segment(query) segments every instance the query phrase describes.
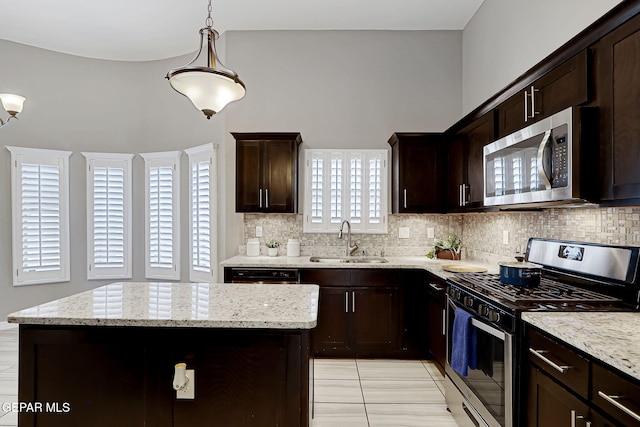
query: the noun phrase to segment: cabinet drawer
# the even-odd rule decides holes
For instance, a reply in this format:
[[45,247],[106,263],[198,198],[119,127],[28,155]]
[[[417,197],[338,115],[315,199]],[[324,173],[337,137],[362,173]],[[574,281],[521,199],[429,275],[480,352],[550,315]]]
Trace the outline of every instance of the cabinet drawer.
[[583,398],[588,399],[589,375],[590,362],[575,351],[551,339],[532,329],[528,329],[527,335],[528,339],[528,356],[531,363],[537,366],[547,374],[565,385]]
[[356,270],[351,270],[351,286],[394,286],[398,284],[399,280],[399,271],[395,270],[369,269],[360,269]]
[[640,426],[640,384],[624,377],[594,362],[593,366],[592,389],[592,402],[610,415],[617,421],[626,426]]
[[350,269],[305,269],[300,272],[300,283],[310,283],[317,284],[321,286],[331,286],[346,287],[350,286]]

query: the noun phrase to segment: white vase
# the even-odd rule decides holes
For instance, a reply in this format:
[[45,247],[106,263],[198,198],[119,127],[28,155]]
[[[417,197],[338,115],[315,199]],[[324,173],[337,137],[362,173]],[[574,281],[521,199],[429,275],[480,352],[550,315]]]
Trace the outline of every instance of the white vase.
[[268,255],[272,257],[274,257],[278,255],[278,248],[267,248],[268,250]]

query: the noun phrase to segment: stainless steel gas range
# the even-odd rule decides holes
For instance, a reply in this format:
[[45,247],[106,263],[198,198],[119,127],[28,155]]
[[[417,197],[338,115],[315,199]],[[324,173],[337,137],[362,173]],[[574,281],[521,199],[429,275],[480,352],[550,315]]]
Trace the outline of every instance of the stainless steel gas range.
[[[526,355],[520,314],[524,311],[578,311],[582,310],[601,311],[619,311],[638,310],[640,301],[640,281],[638,277],[640,248],[531,238],[527,244],[526,261],[542,265],[542,276],[539,285],[531,288],[502,284],[498,275],[470,273],[459,274],[447,280],[447,328],[446,400],[449,408],[460,426],[512,427],[522,425],[526,405],[523,392],[524,366]],[[460,369],[460,345],[455,343],[454,326],[456,314],[469,321],[469,333],[473,334],[469,361],[463,364],[465,369]]]

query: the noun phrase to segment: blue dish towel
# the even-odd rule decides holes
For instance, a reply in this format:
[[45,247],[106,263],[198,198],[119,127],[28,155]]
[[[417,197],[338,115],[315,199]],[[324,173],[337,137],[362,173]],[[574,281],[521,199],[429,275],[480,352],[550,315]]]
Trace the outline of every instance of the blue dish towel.
[[466,311],[460,308],[456,308],[454,314],[453,337],[452,346],[451,365],[454,370],[463,376],[468,376],[468,368],[476,369],[476,352],[477,340],[475,330],[471,324],[472,315]]

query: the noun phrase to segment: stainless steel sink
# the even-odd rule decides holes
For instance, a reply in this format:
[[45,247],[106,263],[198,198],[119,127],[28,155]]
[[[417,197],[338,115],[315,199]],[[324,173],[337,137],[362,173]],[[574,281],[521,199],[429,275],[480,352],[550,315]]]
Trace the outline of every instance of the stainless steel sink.
[[384,263],[388,262],[385,258],[379,257],[322,257],[314,256],[310,258],[310,262],[325,263]]

